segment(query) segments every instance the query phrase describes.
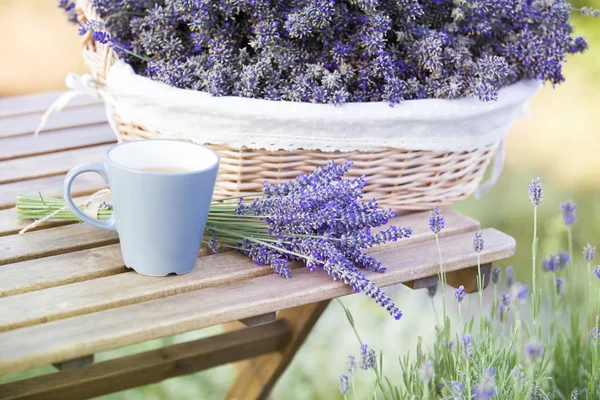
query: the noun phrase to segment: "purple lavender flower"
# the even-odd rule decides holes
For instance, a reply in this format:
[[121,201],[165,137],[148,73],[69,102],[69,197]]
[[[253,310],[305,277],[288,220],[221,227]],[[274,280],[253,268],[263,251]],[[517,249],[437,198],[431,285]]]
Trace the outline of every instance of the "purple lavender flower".
[[458,303],[461,303],[466,295],[465,289],[463,285],[460,285],[458,289],[455,290],[454,295],[455,296]]
[[526,381],[526,377],[525,373],[520,370],[519,367],[515,366],[512,371],[512,377],[514,384],[518,387],[525,385]]
[[596,247],[594,246],[595,247],[591,246],[589,243],[584,247],[583,251],[583,255],[586,262],[591,262],[595,259],[596,251]]
[[367,370],[375,367],[377,363],[377,358],[375,350],[371,349],[365,344],[361,345],[360,354],[361,354],[360,369]]
[[517,298],[521,301],[522,301],[526,300],[529,290],[528,286],[526,285],[521,285],[517,293]]
[[543,198],[543,187],[539,177],[538,179],[532,180],[532,182],[528,187],[529,197],[531,202],[534,206],[538,206],[542,202]]
[[480,230],[475,232],[473,242],[473,247],[475,252],[480,253],[483,249],[484,245],[484,241],[482,235],[482,231]]
[[567,265],[570,260],[570,256],[568,252],[562,250],[562,252],[550,255],[545,258],[542,262],[542,269],[545,271],[554,272],[565,269]]
[[74,24],[77,23],[77,16],[76,9],[75,11],[76,6],[75,2],[67,0],[59,0],[58,3],[58,7],[62,9],[66,13],[69,22]]
[[590,332],[590,339],[594,342],[600,341],[600,330],[596,327],[594,327]]
[[445,223],[445,219],[440,213],[436,205],[433,210],[430,212],[429,225],[430,228],[433,233],[437,235],[438,234],[444,229]]
[[499,282],[501,275],[502,269],[498,267],[497,267],[492,270],[491,279],[494,284],[496,284]]
[[433,362],[429,361],[423,361],[419,370],[419,377],[421,381],[425,384],[427,384],[433,379],[434,375],[434,367]]
[[577,389],[575,389],[571,392],[570,399],[573,400],[579,400],[580,398],[580,397],[579,393]]
[[565,285],[565,280],[561,278],[556,278],[555,281],[555,287],[557,295],[561,296],[564,287]]
[[544,346],[540,342],[532,340],[528,343],[525,348],[525,352],[526,358],[529,363],[536,363],[540,361],[544,353]]
[[347,364],[348,368],[348,371],[352,377],[355,373],[358,365],[356,359],[354,355],[349,355],[348,358]]
[[512,302],[512,296],[510,293],[504,292],[501,296],[501,300],[499,306],[500,311],[502,316],[506,312],[510,311],[510,309]]
[[[136,72],[176,87],[204,91],[217,96],[230,95],[265,99],[338,104],[349,102],[387,102],[391,105],[409,99],[478,97],[482,102],[496,99],[499,89],[523,79],[541,79],[557,84],[563,81],[562,65],[567,54],[582,52],[588,47],[583,37],[573,37],[573,28],[569,19],[572,8],[565,0],[557,0],[550,8],[536,3],[522,7],[504,2],[435,2],[430,4],[414,0],[357,0],[353,1],[311,0],[279,2],[224,0],[188,0],[140,1],[93,0],[92,5],[106,22],[106,31],[119,45],[114,47],[120,58],[131,64]],[[77,21],[72,1],[60,0],[59,5],[73,22]],[[595,15],[597,10],[589,10],[589,15]]]
[[515,279],[513,273],[513,268],[512,266],[508,266],[506,269],[507,277],[507,285],[509,288],[512,287],[515,281]]
[[600,278],[600,266],[596,266],[593,271],[594,271],[594,273],[599,280]]
[[479,400],[488,400],[497,394],[495,379],[496,372],[494,368],[490,367],[485,371],[479,384],[474,388],[473,393],[473,398]]
[[339,376],[339,386],[340,392],[342,396],[346,396],[348,394],[349,390],[349,376],[344,374]]
[[560,206],[564,223],[568,226],[572,225],[576,220],[576,216],[575,214],[577,206],[576,205],[573,201],[569,200],[569,201],[561,203]]
[[462,342],[462,353],[465,358],[465,359],[469,359],[473,358],[474,353],[473,346],[473,339],[471,335],[469,334],[465,334],[467,335],[462,336],[461,340]]
[[451,393],[452,399],[456,400],[463,399],[463,393],[465,388],[463,383],[461,383],[456,381],[452,381],[451,384]]
[[214,253],[212,254],[218,254],[218,252],[219,240],[214,236],[213,236],[209,239],[208,244],[209,249]]

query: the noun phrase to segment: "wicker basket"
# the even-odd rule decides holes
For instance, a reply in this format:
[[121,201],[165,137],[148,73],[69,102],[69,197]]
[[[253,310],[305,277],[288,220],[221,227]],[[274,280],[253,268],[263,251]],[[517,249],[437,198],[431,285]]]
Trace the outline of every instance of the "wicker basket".
[[[351,159],[354,163],[349,176],[367,175],[366,199],[376,198],[381,206],[399,210],[417,210],[430,209],[435,205],[449,205],[470,196],[477,188],[498,146],[497,143],[474,151],[454,152],[415,151],[392,148],[385,148],[375,151],[362,152],[358,151],[346,153],[340,152],[331,153],[318,151],[272,151],[237,148],[221,145],[208,145],[221,155],[221,164],[215,191],[215,196],[227,196],[244,193],[261,191],[264,180],[277,181],[292,179],[300,173],[308,172],[330,159]],[[119,59],[109,46],[94,42],[89,31],[82,40],[84,58],[94,77],[101,84],[105,84],[108,70]],[[126,141],[161,137],[161,133],[147,130],[143,125],[124,123],[114,110],[110,110],[122,140]],[[100,19],[89,0],[79,0],[77,6],[79,22]]]

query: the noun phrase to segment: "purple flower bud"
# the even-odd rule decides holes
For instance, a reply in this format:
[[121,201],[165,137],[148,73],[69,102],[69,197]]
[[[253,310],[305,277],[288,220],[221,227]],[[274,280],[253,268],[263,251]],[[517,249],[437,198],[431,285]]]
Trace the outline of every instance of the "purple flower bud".
[[590,339],[594,342],[600,341],[600,330],[596,327],[594,327],[590,332]]
[[542,202],[543,198],[543,189],[542,184],[539,177],[538,179],[532,180],[532,183],[528,186],[528,190],[529,196],[531,202],[534,206],[538,206]]
[[437,291],[438,286],[437,282],[435,285],[428,286],[427,288],[428,292],[428,296],[432,298],[434,297]]
[[600,266],[596,266],[593,271],[594,271],[594,273],[599,280],[600,278]]
[[510,288],[514,284],[515,280],[513,273],[513,268],[512,266],[508,266],[506,269],[507,277],[507,286]]
[[436,205],[433,210],[430,212],[429,225],[429,226],[431,230],[434,234],[438,234],[444,229],[445,223],[445,219],[440,213]]
[[423,361],[420,368],[419,373],[419,377],[423,383],[428,384],[434,376],[434,367],[433,362],[429,361]]
[[482,235],[482,231],[480,230],[475,232],[473,242],[473,247],[475,252],[479,253],[483,250],[484,246],[484,241]]
[[473,398],[479,400],[489,400],[497,394],[495,379],[496,372],[494,368],[490,367],[485,371],[479,384],[474,388],[473,393]]
[[461,340],[462,342],[462,353],[465,358],[465,359],[469,359],[473,358],[474,353],[473,348],[473,339],[471,335],[469,334],[465,334],[467,335],[462,336]]
[[572,225],[576,220],[576,217],[575,212],[577,207],[575,203],[570,200],[568,201],[560,204],[560,206],[564,223],[568,226]]
[[499,282],[501,275],[502,269],[498,267],[497,267],[492,270],[492,272],[491,279],[494,284],[496,284]]
[[354,355],[349,355],[348,358],[347,364],[350,375],[352,376],[355,374],[357,367],[357,363],[356,359]]
[[344,396],[348,395],[349,389],[349,376],[344,374],[339,376],[339,385],[340,393]]
[[584,247],[583,252],[583,253],[585,261],[590,262],[591,262],[595,259],[596,251],[596,247],[591,246],[589,243]]
[[466,295],[466,293],[463,285],[460,285],[458,289],[455,290],[454,295],[455,296],[458,303],[461,303]]
[[561,278],[556,278],[555,281],[556,294],[560,296],[562,292],[565,285],[565,280]]
[[527,285],[522,285],[519,290],[517,296],[520,301],[522,301],[526,300],[528,293],[529,289]]
[[579,393],[577,389],[575,389],[571,392],[570,399],[573,400],[579,400],[580,398],[580,397]]
[[529,363],[536,363],[540,361],[544,353],[544,346],[540,342],[536,341],[531,341],[526,345],[525,350],[525,354],[527,359]]
[[453,399],[462,399],[464,390],[465,389],[464,384],[456,381],[452,381],[451,384],[451,394]]
[[377,358],[375,350],[368,348],[368,345],[365,344],[361,345],[360,354],[361,354],[360,369],[367,370],[375,367],[377,363]]

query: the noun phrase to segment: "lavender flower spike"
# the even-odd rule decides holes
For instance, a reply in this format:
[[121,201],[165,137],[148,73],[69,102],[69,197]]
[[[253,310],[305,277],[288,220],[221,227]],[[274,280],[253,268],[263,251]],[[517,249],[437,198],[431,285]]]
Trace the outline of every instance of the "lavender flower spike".
[[528,190],[529,196],[531,202],[534,206],[538,206],[542,202],[543,198],[543,187],[539,177],[536,179],[531,181],[533,182],[528,186]]
[[571,392],[570,399],[573,400],[579,400],[580,398],[580,397],[579,393],[577,389],[575,389]]
[[367,370],[375,367],[377,363],[377,358],[376,353],[374,349],[369,349],[367,344],[362,344],[360,350],[361,354],[360,369]]
[[560,296],[562,292],[565,285],[565,280],[561,278],[556,278],[555,281],[556,294]]
[[433,210],[430,213],[429,226],[431,230],[434,234],[438,234],[444,229],[445,225],[445,221],[444,217],[440,214],[439,210],[436,205]]
[[594,273],[599,280],[600,278],[600,266],[596,266],[593,271],[594,271]]
[[452,399],[456,400],[463,399],[463,397],[462,393],[463,393],[465,388],[463,384],[459,382],[455,381],[451,381],[451,391]]
[[596,251],[596,247],[589,244],[589,243],[584,247],[583,252],[584,258],[586,262],[591,262],[595,259]]
[[352,377],[355,373],[357,368],[357,363],[356,359],[354,355],[350,355],[349,354],[347,363],[348,367],[348,371]]
[[597,327],[594,327],[590,332],[590,338],[593,342],[600,341],[600,329],[599,331]]
[[494,284],[496,284],[499,282],[501,275],[502,269],[498,267],[497,267],[492,270],[491,279]]
[[506,269],[507,277],[507,285],[509,288],[513,285],[515,281],[513,273],[513,268],[512,266],[508,266]]
[[339,376],[340,393],[344,396],[346,396],[349,392],[349,376],[344,374]]
[[495,379],[496,372],[494,368],[490,367],[484,373],[481,381],[479,385],[474,388],[473,394],[473,398],[479,400],[489,400],[497,394]]
[[575,203],[570,200],[568,201],[560,204],[560,206],[564,223],[568,226],[572,225],[576,220],[576,217],[575,212],[577,207]]
[[531,341],[525,348],[525,353],[528,363],[536,363],[540,361],[544,353],[544,346],[539,342],[535,341]]
[[421,365],[419,372],[419,376],[422,382],[426,384],[427,384],[433,379],[434,375],[434,366],[432,362],[430,361],[424,361]]
[[473,340],[472,335],[468,334],[466,334],[461,338],[462,344],[462,349],[463,355],[465,359],[469,359],[473,358],[474,353],[473,352]]
[[480,230],[475,232],[473,242],[473,247],[475,252],[479,253],[483,250],[484,246],[484,241],[482,235],[482,231]]
[[458,303],[461,303],[466,295],[466,293],[463,285],[462,285],[457,289],[455,290],[454,294]]

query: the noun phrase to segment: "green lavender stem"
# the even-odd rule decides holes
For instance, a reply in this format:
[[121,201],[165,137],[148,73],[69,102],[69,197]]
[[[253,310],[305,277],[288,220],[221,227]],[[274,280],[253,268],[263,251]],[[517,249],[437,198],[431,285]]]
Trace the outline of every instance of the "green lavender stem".
[[442,317],[444,321],[443,325],[445,329],[446,322],[445,324],[446,318],[446,302],[445,295],[446,279],[444,270],[443,266],[443,262],[440,244],[439,241],[439,236],[436,232],[435,236],[438,253],[439,257],[440,273],[441,286],[442,292],[443,310]]
[[532,309],[533,321],[534,333],[537,329],[537,321],[539,306],[538,308],[537,301],[538,297],[537,297],[536,274],[536,260],[538,243],[537,232],[537,204],[534,207],[534,228],[532,246]]

